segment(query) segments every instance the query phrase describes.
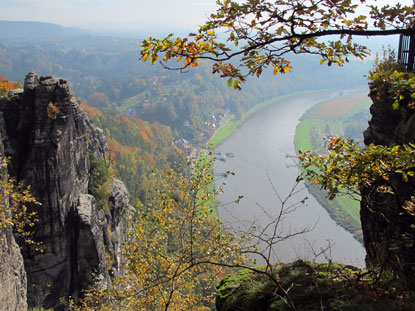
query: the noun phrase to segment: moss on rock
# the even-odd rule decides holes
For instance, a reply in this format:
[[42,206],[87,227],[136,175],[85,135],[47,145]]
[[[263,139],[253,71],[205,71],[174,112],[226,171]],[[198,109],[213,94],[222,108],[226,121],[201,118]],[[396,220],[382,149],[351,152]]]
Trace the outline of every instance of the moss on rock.
[[[400,310],[415,310],[415,305],[413,293],[402,293],[397,290],[392,277],[388,279],[375,279],[373,275],[352,266],[334,263],[313,263],[302,261],[297,261],[290,264],[278,264],[275,270],[278,282],[287,292],[297,311],[344,310],[350,311],[359,310],[387,311]],[[279,288],[277,284],[264,274],[255,273],[245,269],[227,276],[218,286],[216,303],[217,311],[239,310],[244,311],[277,311],[292,310],[286,302],[286,296]]]

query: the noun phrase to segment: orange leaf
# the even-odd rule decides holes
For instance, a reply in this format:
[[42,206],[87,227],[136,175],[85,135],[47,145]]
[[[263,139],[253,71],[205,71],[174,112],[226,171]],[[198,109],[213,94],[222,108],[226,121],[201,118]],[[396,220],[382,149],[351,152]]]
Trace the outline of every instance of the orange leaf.
[[276,75],[279,71],[280,70],[279,66],[275,66],[274,69],[273,74]]
[[142,61],[145,62],[149,56],[149,54],[145,54],[142,58]]

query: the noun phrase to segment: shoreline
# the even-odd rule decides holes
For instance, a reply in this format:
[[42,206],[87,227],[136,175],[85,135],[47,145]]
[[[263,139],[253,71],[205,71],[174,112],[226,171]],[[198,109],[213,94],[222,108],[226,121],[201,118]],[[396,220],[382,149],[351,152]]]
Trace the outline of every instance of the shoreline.
[[310,94],[317,93],[322,91],[326,91],[329,89],[322,89],[324,90],[319,90],[296,92],[276,97],[271,98],[253,106],[246,111],[240,119],[238,119],[233,115],[223,126],[219,129],[208,139],[206,145],[210,148],[208,149],[214,150],[218,146],[242,125],[245,120],[251,116],[256,112],[266,107],[276,103],[287,98],[294,96]]
[[[278,102],[275,98],[271,101],[276,104],[268,107],[249,118],[246,118],[244,124],[219,146],[214,150],[219,160],[215,162],[215,172],[218,176],[224,172],[233,171],[238,176],[230,180],[217,179],[218,186],[222,181],[226,183],[223,189],[224,193],[217,197],[221,202],[218,208],[219,214],[223,222],[231,225],[239,221],[248,224],[254,219],[261,225],[266,226],[266,217],[258,216],[265,210],[272,216],[278,208],[275,195],[270,187],[270,178],[280,194],[287,194],[291,189],[292,183],[298,176],[297,167],[292,167],[297,163],[296,159],[287,159],[285,153],[281,149],[290,153],[294,154],[293,140],[296,126],[301,115],[309,108],[322,101],[340,95],[336,89],[316,94],[293,96]],[[327,238],[339,245],[347,245],[354,251],[346,254],[340,246],[335,247],[333,253],[340,258],[347,257],[350,262],[354,260],[363,261],[363,251],[362,244],[336,223],[314,196],[306,189],[297,198],[299,202],[307,196],[311,199],[306,203],[307,207],[292,213],[291,217],[294,225],[311,227],[316,229],[306,235],[309,241],[316,240],[319,247],[323,247]],[[305,252],[306,246],[300,244],[305,242],[299,236],[298,246],[293,242],[286,242],[290,245],[282,245],[282,250],[281,256],[288,258],[297,256],[300,249]],[[239,205],[232,203],[242,194],[244,196]],[[285,226],[284,230],[288,230],[289,226]],[[228,153],[235,156],[227,157]]]
[[[323,91],[321,90],[314,91],[297,92],[281,96],[268,99],[248,109],[240,119],[238,119],[233,115],[228,118],[221,127],[217,129],[214,133],[208,140],[206,144],[206,149],[198,151],[212,152],[230,136],[251,116],[256,112],[272,104],[276,104],[280,101],[293,96],[311,94]],[[309,183],[305,183],[310,193],[329,214],[330,216],[337,224],[345,229],[353,235],[355,239],[362,243],[361,228],[359,223],[353,219],[348,219],[347,213],[337,201],[333,202],[327,201],[321,191]],[[297,133],[297,129],[296,131],[293,142],[296,155],[298,148],[296,139]],[[297,125],[298,126],[302,121],[299,121]],[[316,107],[322,103],[318,103]],[[307,113],[307,109],[303,115]]]
[[[253,106],[238,120],[234,115],[230,115],[229,117],[220,128],[216,129],[212,136],[207,140],[205,148],[193,148],[192,155],[197,158],[203,153],[208,154],[211,152],[214,153],[215,148],[221,144],[230,136],[251,116],[256,112],[270,105],[275,104],[284,99],[294,96],[317,93],[326,90],[316,90],[310,91],[297,92],[284,95],[277,97],[271,98]],[[217,210],[217,202],[212,202],[212,209],[214,217],[219,217]],[[216,188],[216,185],[213,187]]]
[[[321,189],[312,183],[305,181],[305,185],[310,193],[329,214],[332,219],[340,226],[349,232],[354,235],[355,239],[362,243],[363,243],[363,238],[361,229],[360,218],[350,212],[352,202],[346,199],[349,197],[336,196],[333,200],[328,200]],[[316,142],[309,138],[305,139],[303,137],[311,137],[313,132],[311,129],[311,121],[319,119],[312,116],[313,113],[322,105],[329,101],[322,101],[304,112],[296,128],[296,132],[294,138],[294,143],[296,155],[298,155],[298,150],[309,150],[314,153],[317,152]],[[356,102],[348,111],[352,110],[354,106],[357,106],[364,102]],[[327,118],[327,120],[335,120],[334,116],[333,118]],[[334,101],[341,96],[331,99]],[[344,132],[339,135],[344,136]],[[347,112],[341,115],[347,115]],[[357,205],[356,201],[353,205]]]

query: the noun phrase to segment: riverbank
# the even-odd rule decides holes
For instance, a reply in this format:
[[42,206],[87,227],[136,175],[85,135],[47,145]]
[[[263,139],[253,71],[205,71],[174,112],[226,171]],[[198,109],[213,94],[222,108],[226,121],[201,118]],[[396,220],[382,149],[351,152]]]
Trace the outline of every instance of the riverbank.
[[272,98],[255,105],[246,111],[239,120],[236,116],[233,116],[217,131],[214,134],[208,141],[207,145],[213,150],[218,146],[228,137],[240,127],[244,122],[248,118],[260,110],[270,105],[275,104],[280,101],[291,97],[301,95],[314,94],[326,90],[321,90],[317,91],[313,91],[297,92],[277,97]]
[[[296,126],[302,114],[317,103],[339,95],[339,91],[328,91],[307,95],[292,96],[258,111],[245,120],[241,126],[220,145],[216,147],[215,152],[219,158],[214,164],[215,182],[223,184],[223,192],[217,197],[220,203],[217,208],[221,220],[225,227],[245,232],[253,226],[259,230],[266,229],[270,237],[275,233],[271,225],[282,209],[289,209],[277,226],[278,236],[290,235],[294,232],[303,232],[288,239],[282,240],[273,246],[273,260],[288,262],[299,258],[323,261],[329,259],[359,266],[364,266],[364,250],[361,244],[347,231],[336,223],[302,184],[292,193],[299,172],[294,154],[294,147],[293,143]],[[330,245],[330,252],[315,258],[315,251],[326,248]],[[225,175],[232,171],[234,175]]]
[[[355,95],[343,96],[346,100],[339,100],[339,97],[319,103],[306,111],[302,116],[296,128],[294,143],[296,154],[299,149],[317,152],[321,149],[321,142],[323,137],[329,135],[344,136],[345,126],[334,117],[342,117],[353,118],[353,116],[368,108],[367,102],[360,101],[362,94]],[[360,202],[347,196],[340,196],[332,200],[328,200],[322,190],[315,185],[306,183],[307,189],[314,197],[320,205],[324,207],[334,221],[353,235],[361,244],[363,240],[360,221]],[[299,92],[270,99],[260,103],[252,107],[239,119],[232,115],[212,136],[208,141],[208,146],[213,150],[218,146],[233,133],[252,115],[262,109],[268,106],[289,98],[300,95],[315,94],[322,91],[312,91],[308,92]],[[324,117],[325,121],[312,117],[315,115]],[[326,128],[332,132],[326,133],[321,129]],[[316,129],[316,133],[311,133],[312,128]],[[348,102],[351,100],[358,101],[354,103]]]
[[[290,94],[269,99],[258,104],[252,107],[244,113],[244,115],[239,119],[235,116],[229,116],[223,123],[214,133],[208,140],[206,144],[210,150],[214,150],[218,146],[227,138],[233,133],[251,116],[256,112],[270,105],[277,103],[277,102],[294,96],[306,94],[312,94],[320,91],[308,91],[306,92],[298,92]],[[216,200],[209,200],[209,206],[211,210],[214,217],[219,217],[217,209],[218,201]],[[206,149],[197,150],[195,149],[191,152],[195,155],[206,157],[204,156],[210,152]],[[216,185],[214,181],[209,185],[209,191],[214,191]]]
[[[363,142],[363,137],[362,133],[367,126],[367,120],[369,117],[369,107],[371,103],[367,98],[365,93],[340,97],[319,103],[305,112],[296,128],[296,132],[294,140],[295,149],[298,155],[298,150],[309,150],[316,153],[324,152],[324,143],[323,139],[329,135],[346,137],[351,138],[356,141]],[[363,239],[360,221],[360,202],[359,198],[352,198],[348,195],[338,196],[332,200],[328,200],[325,196],[324,192],[317,186],[313,184],[307,184],[308,190],[327,211],[330,215],[337,223],[355,236],[361,243]]]

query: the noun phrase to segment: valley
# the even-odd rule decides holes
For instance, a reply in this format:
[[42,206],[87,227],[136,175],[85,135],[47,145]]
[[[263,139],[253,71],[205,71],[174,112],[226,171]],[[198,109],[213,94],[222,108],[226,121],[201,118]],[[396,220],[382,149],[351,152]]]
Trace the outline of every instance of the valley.
[[[287,262],[297,258],[313,260],[313,248],[318,251],[329,243],[332,247],[328,253],[319,255],[315,260],[320,261],[329,259],[359,266],[364,266],[364,259],[365,253],[361,244],[354,239],[352,235],[336,224],[308,191],[301,182],[294,191],[295,195],[289,195],[299,173],[293,144],[296,125],[303,112],[324,100],[329,101],[338,95],[338,91],[326,91],[308,94],[288,96],[258,111],[246,120],[237,131],[232,134],[221,144],[216,147],[215,153],[225,160],[215,162],[214,168],[218,186],[223,184],[223,194],[219,195],[218,213],[225,225],[238,230],[246,230],[254,225],[259,228],[266,228],[270,221],[277,216],[282,208],[293,210],[286,215],[278,228],[279,236],[309,228],[311,231],[275,245],[273,260]],[[232,171],[236,176],[221,177],[221,173]],[[287,197],[288,201],[283,204],[280,199],[284,201]],[[244,197],[238,201],[239,195]],[[306,197],[304,204],[300,202]]]
[[[274,11],[286,15],[277,1],[217,1],[222,10],[209,16],[212,20],[184,38],[171,34],[163,39],[112,35],[42,22],[0,21],[0,154],[2,183],[0,217],[0,305],[12,306],[6,310],[106,311],[119,310],[281,310],[298,310],[309,303],[300,296],[313,298],[312,304],[327,310],[355,304],[354,297],[328,291],[350,285],[374,311],[385,300],[403,310],[413,301],[414,271],[413,233],[415,165],[413,159],[415,78],[408,64],[403,64],[401,45],[398,60],[390,46],[382,59],[368,56],[367,48],[354,42],[347,32],[377,36],[378,32],[366,29],[363,15],[347,21],[350,3],[327,2],[328,7],[297,11],[306,1],[294,1],[283,4],[294,9],[292,19],[275,19]],[[383,17],[376,16],[380,35],[401,34],[400,44],[410,37],[415,42],[413,30],[399,25],[391,31],[382,26]],[[259,2],[274,9],[267,20],[258,6]],[[312,20],[320,15],[316,28],[302,19],[303,14]],[[409,16],[414,9],[404,7],[397,16]],[[352,138],[356,146],[330,136]],[[249,8],[252,21],[244,21]],[[305,33],[295,32],[299,24]],[[339,41],[332,41],[332,35],[339,35]],[[299,150],[309,150],[308,158]]]

